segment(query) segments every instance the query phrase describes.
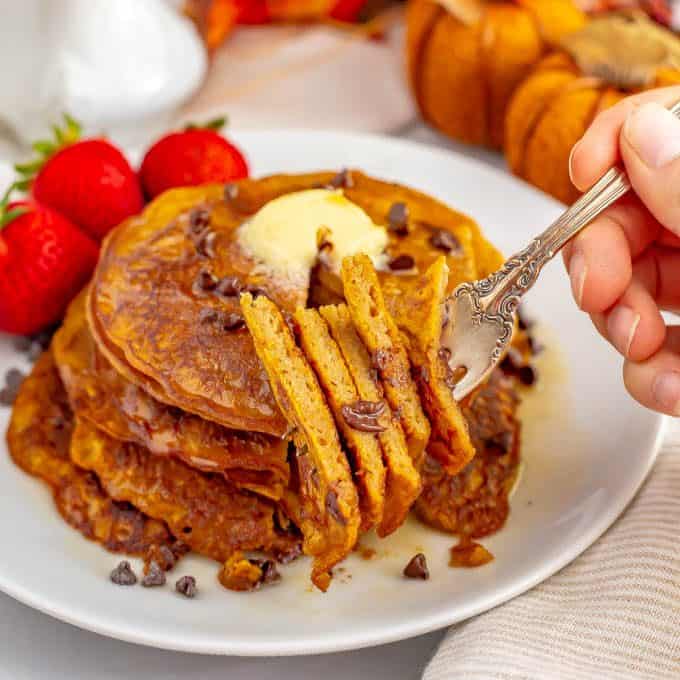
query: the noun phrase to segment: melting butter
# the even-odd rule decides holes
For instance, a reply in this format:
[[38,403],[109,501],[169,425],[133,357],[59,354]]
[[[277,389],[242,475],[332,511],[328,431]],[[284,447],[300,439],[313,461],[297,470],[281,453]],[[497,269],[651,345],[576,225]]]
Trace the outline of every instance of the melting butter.
[[323,228],[327,239],[333,247],[326,254],[326,261],[333,270],[338,271],[343,258],[360,252],[369,255],[376,266],[382,266],[388,240],[385,228],[375,224],[364,210],[344,196],[342,190],[312,189],[287,194],[270,201],[240,228],[239,239],[242,246],[269,268],[293,280],[306,280],[318,257],[317,234]]

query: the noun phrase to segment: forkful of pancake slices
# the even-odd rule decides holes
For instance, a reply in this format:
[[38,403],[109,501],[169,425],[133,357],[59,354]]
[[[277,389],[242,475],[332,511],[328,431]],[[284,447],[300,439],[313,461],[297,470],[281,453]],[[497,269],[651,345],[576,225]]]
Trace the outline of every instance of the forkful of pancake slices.
[[[311,581],[323,592],[329,587],[334,567],[359,547],[360,537],[372,530],[382,539],[398,530],[412,510],[424,523],[462,538],[450,557],[454,565],[473,566],[491,558],[474,540],[503,527],[520,462],[519,385],[532,383],[532,341],[525,328],[517,328],[506,358],[487,380],[460,402],[453,398],[457,380],[441,337],[451,325],[445,301],[459,284],[484,278],[504,261],[472,220],[422,193],[349,171],[270,177],[166,192],[107,236],[93,280],[73,302],[50,347],[19,392],[8,431],[9,450],[17,465],[51,485],[61,514],[74,527],[111,550],[145,556],[174,550],[178,558],[188,550],[221,562],[220,583],[233,590],[252,590],[278,579],[274,562],[286,563],[302,552],[312,558]],[[426,578],[425,557],[416,555],[403,573],[410,578]]]

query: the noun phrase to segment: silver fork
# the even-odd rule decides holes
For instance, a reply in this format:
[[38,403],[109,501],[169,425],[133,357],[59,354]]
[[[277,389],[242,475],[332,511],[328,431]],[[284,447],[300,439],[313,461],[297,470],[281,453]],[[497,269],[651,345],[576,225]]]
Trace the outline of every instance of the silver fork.
[[[556,255],[564,245],[590,223],[605,209],[630,190],[631,186],[625,171],[613,167],[588,191],[584,194],[549,227],[523,250],[509,258],[499,270],[480,280],[459,285],[446,301],[445,317],[448,321],[442,332],[442,346],[450,351],[449,365],[455,375],[465,374],[454,386],[453,395],[457,401],[464,397],[487,377],[502,357],[512,337],[517,309],[522,296],[534,285],[544,265]],[[680,118],[680,101],[669,109]]]

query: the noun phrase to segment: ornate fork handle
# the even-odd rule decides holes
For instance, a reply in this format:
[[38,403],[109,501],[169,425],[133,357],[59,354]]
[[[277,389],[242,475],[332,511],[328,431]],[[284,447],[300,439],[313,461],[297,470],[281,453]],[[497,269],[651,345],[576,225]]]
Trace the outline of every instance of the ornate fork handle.
[[[556,255],[564,245],[597,217],[605,209],[630,190],[631,185],[625,172],[618,168],[612,168],[588,191],[584,194],[549,227],[523,250],[509,258],[500,269],[482,280],[460,285],[455,292],[456,297],[468,296],[473,309],[473,321],[479,322],[486,321],[494,322],[503,328],[492,359],[498,358],[509,341],[514,325],[514,315],[521,298],[535,283],[544,265]],[[675,115],[680,117],[680,101],[669,109]]]

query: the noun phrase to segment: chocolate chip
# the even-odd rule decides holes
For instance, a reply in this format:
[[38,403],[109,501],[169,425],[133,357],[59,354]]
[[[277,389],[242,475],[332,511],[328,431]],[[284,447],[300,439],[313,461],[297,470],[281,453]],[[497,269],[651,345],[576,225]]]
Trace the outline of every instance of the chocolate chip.
[[533,385],[536,381],[537,377],[535,369],[529,365],[526,365],[519,368],[517,372],[517,376],[521,383],[527,386]]
[[130,586],[137,583],[137,578],[128,561],[122,561],[114,568],[110,574],[110,580],[117,585],[126,586]]
[[328,489],[326,496],[325,505],[328,512],[336,521],[344,525],[347,521],[339,507],[337,493],[332,489]]
[[431,237],[430,238],[430,244],[434,247],[449,253],[452,251],[459,251],[461,247],[460,241],[451,233],[445,230],[439,228],[435,228]]
[[451,357],[451,350],[447,347],[442,346],[438,351],[438,357],[443,361],[448,363]]
[[200,297],[204,296],[215,289],[218,283],[218,279],[212,274],[205,270],[198,271],[198,273],[192,285],[192,293]]
[[400,271],[413,269],[415,265],[415,261],[413,257],[407,254],[402,254],[391,259],[388,264],[389,268],[394,271]]
[[281,576],[274,561],[266,559],[250,559],[249,561],[260,568],[262,573],[260,583],[265,584],[269,584],[277,582],[281,579]]
[[237,330],[241,328],[245,325],[245,320],[240,314],[235,312],[225,314],[222,318],[222,324],[225,331],[230,331]]
[[350,171],[343,169],[331,179],[327,186],[331,189],[346,188],[352,188],[354,184],[353,178]]
[[41,355],[46,349],[39,340],[32,341],[27,353],[27,357],[31,362],[35,362]]
[[193,576],[187,575],[182,577],[175,583],[175,588],[178,593],[188,598],[194,598],[197,593],[196,579]]
[[425,580],[429,579],[429,570],[427,566],[425,555],[422,553],[418,553],[412,558],[406,566],[403,571],[404,576],[408,578]]
[[302,547],[301,543],[295,543],[293,546],[283,551],[275,553],[277,561],[282,564],[287,564],[293,561],[302,555]]
[[5,386],[0,391],[0,405],[11,406],[14,402],[18,394],[21,384],[26,376],[21,371],[15,368],[10,368],[5,374]]
[[216,322],[219,316],[219,312],[211,308],[202,308],[199,313],[199,323],[203,324],[211,323]]
[[501,367],[507,374],[516,375],[519,370],[525,363],[521,353],[514,347],[509,347],[508,352],[501,362]]
[[514,437],[513,432],[507,430],[496,433],[485,441],[486,446],[491,449],[494,449],[503,454],[509,453],[512,449],[514,441]]
[[33,338],[26,336],[18,336],[13,339],[13,347],[18,351],[23,353],[29,351],[30,347],[33,342]]
[[191,232],[195,234],[201,233],[210,223],[210,213],[204,208],[197,208],[192,210],[189,216],[189,223]]
[[391,206],[387,216],[389,229],[395,233],[402,236],[408,234],[408,229],[409,213],[407,205],[402,202],[395,202]]
[[238,197],[239,191],[238,185],[231,183],[226,183],[224,190],[224,197],[227,202],[235,200]]
[[25,374],[20,370],[16,368],[9,368],[5,374],[5,378],[6,386],[10,388],[18,388],[21,384],[25,378]]
[[166,576],[164,571],[156,561],[151,561],[149,565],[147,574],[142,578],[141,585],[144,587],[156,587],[165,585],[166,581]]
[[214,292],[218,296],[227,298],[236,297],[243,291],[244,285],[236,276],[228,276],[223,278],[218,282]]
[[168,545],[151,545],[145,556],[145,573],[148,573],[151,569],[151,565],[155,564],[165,571],[172,569],[175,565],[181,554],[176,554]]
[[262,296],[268,297],[268,292],[263,288],[255,286],[248,286],[246,290],[255,298]]
[[378,422],[378,418],[385,412],[385,401],[373,402],[360,400],[352,404],[344,405],[341,409],[342,415],[349,426],[355,429],[366,432],[382,432],[387,428]]
[[212,258],[215,256],[214,244],[216,239],[216,233],[207,229],[196,242],[195,246],[198,254],[203,257]]

